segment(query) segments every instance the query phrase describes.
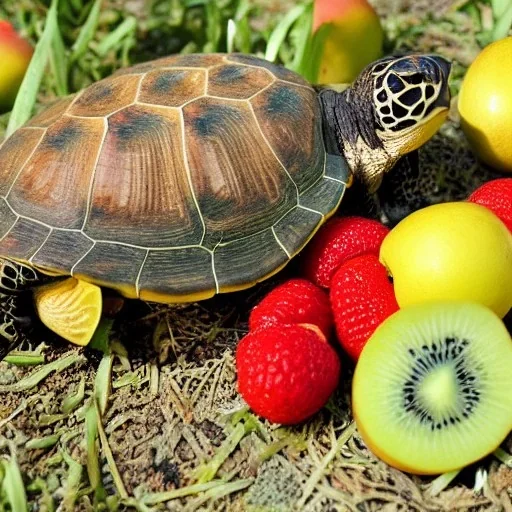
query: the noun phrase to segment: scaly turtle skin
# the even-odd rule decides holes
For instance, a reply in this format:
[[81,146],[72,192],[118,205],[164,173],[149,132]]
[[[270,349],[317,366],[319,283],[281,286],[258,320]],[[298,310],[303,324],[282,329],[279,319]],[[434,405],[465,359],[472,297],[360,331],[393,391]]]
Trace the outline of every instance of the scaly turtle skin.
[[304,247],[324,221],[337,209],[352,174],[375,192],[384,174],[402,154],[417,148],[435,132],[447,114],[449,63],[434,55],[383,59],[365,69],[353,86],[340,93],[329,90],[315,90],[297,74],[256,57],[238,54],[173,56],[124,69],[73,96],[62,99],[14,133],[0,148],[0,320],[7,343],[3,352],[18,343],[26,330],[26,315],[19,312],[18,298],[24,290],[33,292],[37,312],[45,324],[71,342],[88,343],[101,313],[101,286],[114,289],[126,297],[169,303],[202,300],[217,293],[244,289],[274,274]]

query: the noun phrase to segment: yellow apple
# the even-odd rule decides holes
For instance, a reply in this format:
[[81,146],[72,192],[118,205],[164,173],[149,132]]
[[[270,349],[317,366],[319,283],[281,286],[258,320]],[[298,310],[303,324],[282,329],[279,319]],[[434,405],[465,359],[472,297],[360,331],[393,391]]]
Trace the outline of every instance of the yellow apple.
[[365,0],[315,0],[314,5],[313,30],[315,34],[322,25],[328,25],[316,83],[325,84],[351,83],[365,66],[382,56],[383,32],[378,15],[370,4]]
[[468,69],[461,88],[458,102],[458,106],[461,118],[461,126],[473,149],[479,158],[488,164],[503,171],[512,172],[512,146],[511,142],[512,124],[512,35],[491,44],[482,51]]
[[468,202],[453,202],[435,205],[419,210],[402,220],[385,238],[380,249],[380,260],[387,268],[393,279],[396,298],[400,307],[429,301],[459,300],[477,302],[489,307],[502,318],[512,306],[512,236],[503,222],[493,213],[483,206]]

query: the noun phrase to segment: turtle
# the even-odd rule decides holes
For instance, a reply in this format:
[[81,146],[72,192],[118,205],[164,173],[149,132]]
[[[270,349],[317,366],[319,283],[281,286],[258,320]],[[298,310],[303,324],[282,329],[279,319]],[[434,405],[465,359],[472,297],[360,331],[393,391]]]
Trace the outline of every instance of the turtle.
[[245,289],[275,274],[300,252],[323,223],[336,211],[348,186],[356,179],[372,193],[378,189],[384,175],[401,156],[419,147],[435,133],[447,116],[450,99],[448,80],[451,64],[441,56],[416,54],[383,58],[367,66],[348,88],[315,87],[291,70],[252,55],[232,53],[172,55],[125,68],[69,97],[61,98],[26,123],[3,142],[0,152],[0,358],[28,337],[39,320],[62,338],[86,346],[97,327],[102,311],[102,288],[110,288],[124,297],[163,303],[196,302],[220,293]]

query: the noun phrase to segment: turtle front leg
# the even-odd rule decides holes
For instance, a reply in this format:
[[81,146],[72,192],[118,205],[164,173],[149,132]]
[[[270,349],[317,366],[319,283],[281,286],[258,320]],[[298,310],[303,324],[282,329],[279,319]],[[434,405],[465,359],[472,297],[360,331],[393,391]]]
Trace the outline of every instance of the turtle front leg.
[[32,331],[34,315],[30,292],[32,287],[42,283],[41,275],[32,267],[0,258],[0,361],[4,358],[9,352],[21,344]]

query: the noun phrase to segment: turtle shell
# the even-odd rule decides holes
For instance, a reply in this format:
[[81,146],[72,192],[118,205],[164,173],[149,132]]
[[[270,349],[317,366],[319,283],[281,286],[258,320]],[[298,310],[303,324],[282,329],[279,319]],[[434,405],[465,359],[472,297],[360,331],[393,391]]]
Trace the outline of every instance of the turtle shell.
[[327,154],[324,148],[320,107],[315,90],[297,74],[261,59],[241,54],[210,54],[169,57],[124,69],[73,96],[60,100],[14,133],[0,148],[0,256],[28,263],[47,273],[69,275],[120,291],[124,296],[164,302],[200,300],[216,293],[242,289],[261,281],[283,267],[304,245],[341,201],[349,171],[342,157]]

